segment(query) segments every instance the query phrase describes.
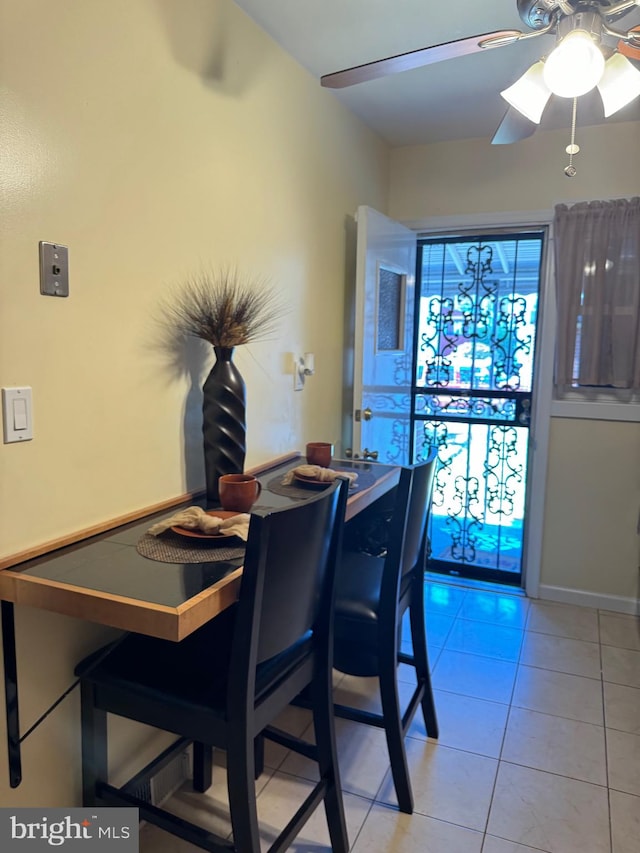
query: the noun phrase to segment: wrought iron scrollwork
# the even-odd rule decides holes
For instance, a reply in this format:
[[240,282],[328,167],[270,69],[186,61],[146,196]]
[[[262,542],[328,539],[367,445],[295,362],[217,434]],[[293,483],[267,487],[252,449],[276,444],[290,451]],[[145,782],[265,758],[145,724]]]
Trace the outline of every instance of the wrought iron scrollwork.
[[438,388],[448,386],[453,377],[453,364],[449,355],[456,350],[456,339],[453,322],[454,312],[454,300],[450,298],[431,297],[428,304],[427,331],[422,333],[420,337],[419,351],[425,354],[425,374],[423,379],[425,387]]
[[[488,514],[503,518],[514,516],[518,491],[524,480],[525,472],[518,440],[519,427],[495,425],[489,427],[487,438],[488,448],[481,478],[467,468],[466,476],[456,472],[455,460],[461,451],[461,446],[451,442],[446,422],[424,422],[419,458],[426,458],[434,447],[438,449],[439,465],[435,478],[433,493],[433,506],[444,508],[446,515],[445,528],[450,541],[449,552],[450,559],[463,564],[473,564],[477,560],[478,544],[484,532]],[[500,554],[495,553],[495,563],[500,564]]]
[[516,414],[516,400],[512,398],[496,398],[459,395],[426,394],[416,396],[415,410],[417,415],[439,418],[444,416],[457,419],[469,418],[508,421],[513,421]]
[[515,293],[500,295],[500,279],[493,271],[494,252],[490,244],[481,242],[467,248],[464,271],[466,278],[458,282],[455,297],[445,294],[429,296],[427,303],[428,307],[419,338],[419,352],[422,368],[421,385],[426,389],[438,389],[452,386],[478,388],[478,380],[472,372],[467,379],[456,374],[455,361],[463,344],[470,345],[472,364],[478,360],[478,344],[489,349],[492,355],[491,376],[484,377],[482,387],[516,391],[520,389],[523,357],[531,355],[534,341],[527,324],[527,300],[522,296]]
[[509,295],[500,300],[495,332],[491,343],[494,349],[494,381],[496,387],[505,390],[518,390],[521,385],[521,376],[522,360],[518,357],[524,354],[531,354],[533,342],[532,335],[528,334],[523,338],[519,337],[519,333],[526,324],[526,313],[527,307],[526,300],[520,296]]
[[518,486],[522,484],[524,467],[519,458],[519,451],[517,439],[517,430],[512,427],[493,427],[489,435],[489,446],[485,466],[485,477],[487,496],[486,503],[489,511],[502,517],[508,517],[512,515],[514,510],[514,500]]
[[451,557],[459,563],[475,563],[478,537],[483,528],[483,516],[480,498],[480,483],[476,477],[467,477],[457,476],[454,480],[454,494],[453,501],[448,508],[447,526],[451,539]]
[[422,276],[413,404],[413,460],[421,461],[437,448],[439,462],[434,483],[430,534],[435,569],[454,572],[465,563],[472,573],[489,570],[500,576],[521,571],[528,436],[531,415],[536,316],[542,245],[541,233],[426,239],[421,245]]
[[493,271],[492,265],[493,251],[490,245],[470,246],[467,252],[467,260],[465,273],[470,277],[470,281],[462,282],[458,285],[459,294],[458,298],[459,308],[463,316],[462,331],[462,337],[472,340],[488,341],[493,328],[496,294],[498,287],[498,282],[487,278]]

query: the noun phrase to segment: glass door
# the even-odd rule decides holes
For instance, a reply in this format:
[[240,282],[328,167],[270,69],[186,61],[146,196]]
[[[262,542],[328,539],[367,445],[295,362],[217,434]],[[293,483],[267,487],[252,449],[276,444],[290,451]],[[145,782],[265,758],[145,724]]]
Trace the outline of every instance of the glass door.
[[415,462],[426,458],[435,446],[440,462],[435,483],[430,528],[430,570],[447,574],[520,585],[526,529],[527,475],[538,304],[544,235],[544,231],[429,238],[418,242],[415,357],[415,380],[412,411],[412,456]]

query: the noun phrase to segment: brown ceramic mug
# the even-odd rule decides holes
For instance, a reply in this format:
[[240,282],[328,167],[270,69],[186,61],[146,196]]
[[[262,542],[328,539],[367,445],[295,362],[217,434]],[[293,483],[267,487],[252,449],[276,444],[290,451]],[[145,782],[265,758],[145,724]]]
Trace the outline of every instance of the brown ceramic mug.
[[323,467],[329,467],[332,459],[333,451],[333,444],[324,442],[311,442],[306,444],[306,458],[309,465],[317,465]]
[[240,513],[249,512],[251,508],[261,493],[262,485],[254,476],[246,474],[224,474],[219,479],[219,498],[223,509]]

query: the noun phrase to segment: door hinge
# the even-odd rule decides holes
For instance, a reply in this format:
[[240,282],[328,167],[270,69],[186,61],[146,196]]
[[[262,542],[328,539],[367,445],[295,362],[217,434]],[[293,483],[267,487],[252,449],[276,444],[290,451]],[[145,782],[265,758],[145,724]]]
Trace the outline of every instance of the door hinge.
[[354,418],[356,422],[361,422],[361,410],[356,408]]

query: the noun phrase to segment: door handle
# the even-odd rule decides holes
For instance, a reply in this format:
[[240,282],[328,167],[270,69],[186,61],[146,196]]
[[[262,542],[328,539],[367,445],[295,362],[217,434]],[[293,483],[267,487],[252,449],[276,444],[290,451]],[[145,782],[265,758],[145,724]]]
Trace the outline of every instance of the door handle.
[[363,420],[367,421],[371,420],[373,415],[372,410],[368,407],[363,410],[362,415]]
[[363,451],[363,459],[370,459],[374,461],[378,460],[379,453],[377,450],[369,451],[366,447]]
[[529,425],[531,418],[531,401],[528,399],[524,399],[522,402],[522,409],[518,417],[519,423],[525,426]]

